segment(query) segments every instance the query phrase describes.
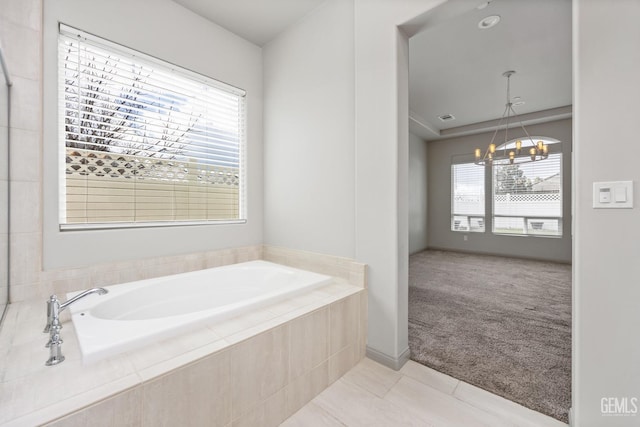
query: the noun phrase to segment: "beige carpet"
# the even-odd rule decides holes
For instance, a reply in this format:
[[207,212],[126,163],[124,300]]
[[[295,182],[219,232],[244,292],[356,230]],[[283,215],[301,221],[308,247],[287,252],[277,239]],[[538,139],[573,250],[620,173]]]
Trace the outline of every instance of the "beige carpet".
[[567,423],[570,404],[571,364],[571,269],[569,265],[535,261],[427,250],[411,256],[409,268],[409,343],[413,360]]

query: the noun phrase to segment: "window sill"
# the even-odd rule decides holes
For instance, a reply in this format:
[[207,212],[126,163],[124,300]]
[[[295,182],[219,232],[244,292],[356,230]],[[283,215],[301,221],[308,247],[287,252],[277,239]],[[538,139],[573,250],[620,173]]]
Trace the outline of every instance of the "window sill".
[[59,230],[63,232],[74,231],[104,230],[117,229],[133,229],[146,228],[169,227],[197,226],[210,225],[227,225],[244,224],[248,221],[245,219],[240,219],[236,220],[214,220],[192,221],[161,221],[139,222],[100,223],[88,223],[66,224],[59,224]]
[[500,233],[492,232],[491,234],[498,236],[519,237],[526,237],[545,238],[556,239],[560,239],[564,236],[560,235],[548,235],[526,234],[518,234],[504,233]]

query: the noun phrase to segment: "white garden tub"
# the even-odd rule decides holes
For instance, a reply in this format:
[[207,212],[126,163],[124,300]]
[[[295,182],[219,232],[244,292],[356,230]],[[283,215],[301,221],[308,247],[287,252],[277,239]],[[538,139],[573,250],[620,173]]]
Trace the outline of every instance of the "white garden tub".
[[[238,264],[110,286],[106,287],[110,293],[103,295],[91,295],[71,306],[72,320],[75,327],[84,363],[90,363],[126,351],[141,347],[149,343],[176,335],[202,323],[220,321],[309,290],[330,282],[331,277],[264,261],[252,261]],[[70,298],[78,292],[67,294]]]

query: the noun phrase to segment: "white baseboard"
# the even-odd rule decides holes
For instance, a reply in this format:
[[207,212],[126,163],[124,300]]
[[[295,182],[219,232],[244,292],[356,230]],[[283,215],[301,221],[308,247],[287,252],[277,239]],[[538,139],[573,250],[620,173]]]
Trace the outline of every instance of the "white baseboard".
[[408,346],[398,357],[392,357],[386,354],[380,352],[367,346],[366,349],[366,356],[371,359],[381,364],[397,371],[402,368],[406,362],[410,359],[410,350]]
[[573,427],[574,425],[573,417],[574,417],[573,411],[573,407],[571,407],[569,408],[568,417],[568,423],[570,427]]

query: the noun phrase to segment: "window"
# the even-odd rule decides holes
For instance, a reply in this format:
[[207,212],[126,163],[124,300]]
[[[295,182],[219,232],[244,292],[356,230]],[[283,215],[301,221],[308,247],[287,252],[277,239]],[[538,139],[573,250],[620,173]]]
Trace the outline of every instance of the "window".
[[58,45],[59,60],[60,180],[60,229],[96,227],[167,225],[241,220],[245,219],[244,203],[245,95],[244,91],[65,26],[61,24]]
[[493,177],[493,232],[499,234],[540,235],[553,236],[562,236],[562,153],[550,154],[546,160],[528,163],[509,165],[500,165],[492,167]]
[[485,204],[484,187],[485,183],[484,172],[484,168],[478,166],[473,163],[463,163],[451,165],[452,186],[451,231],[480,232],[484,232]]

